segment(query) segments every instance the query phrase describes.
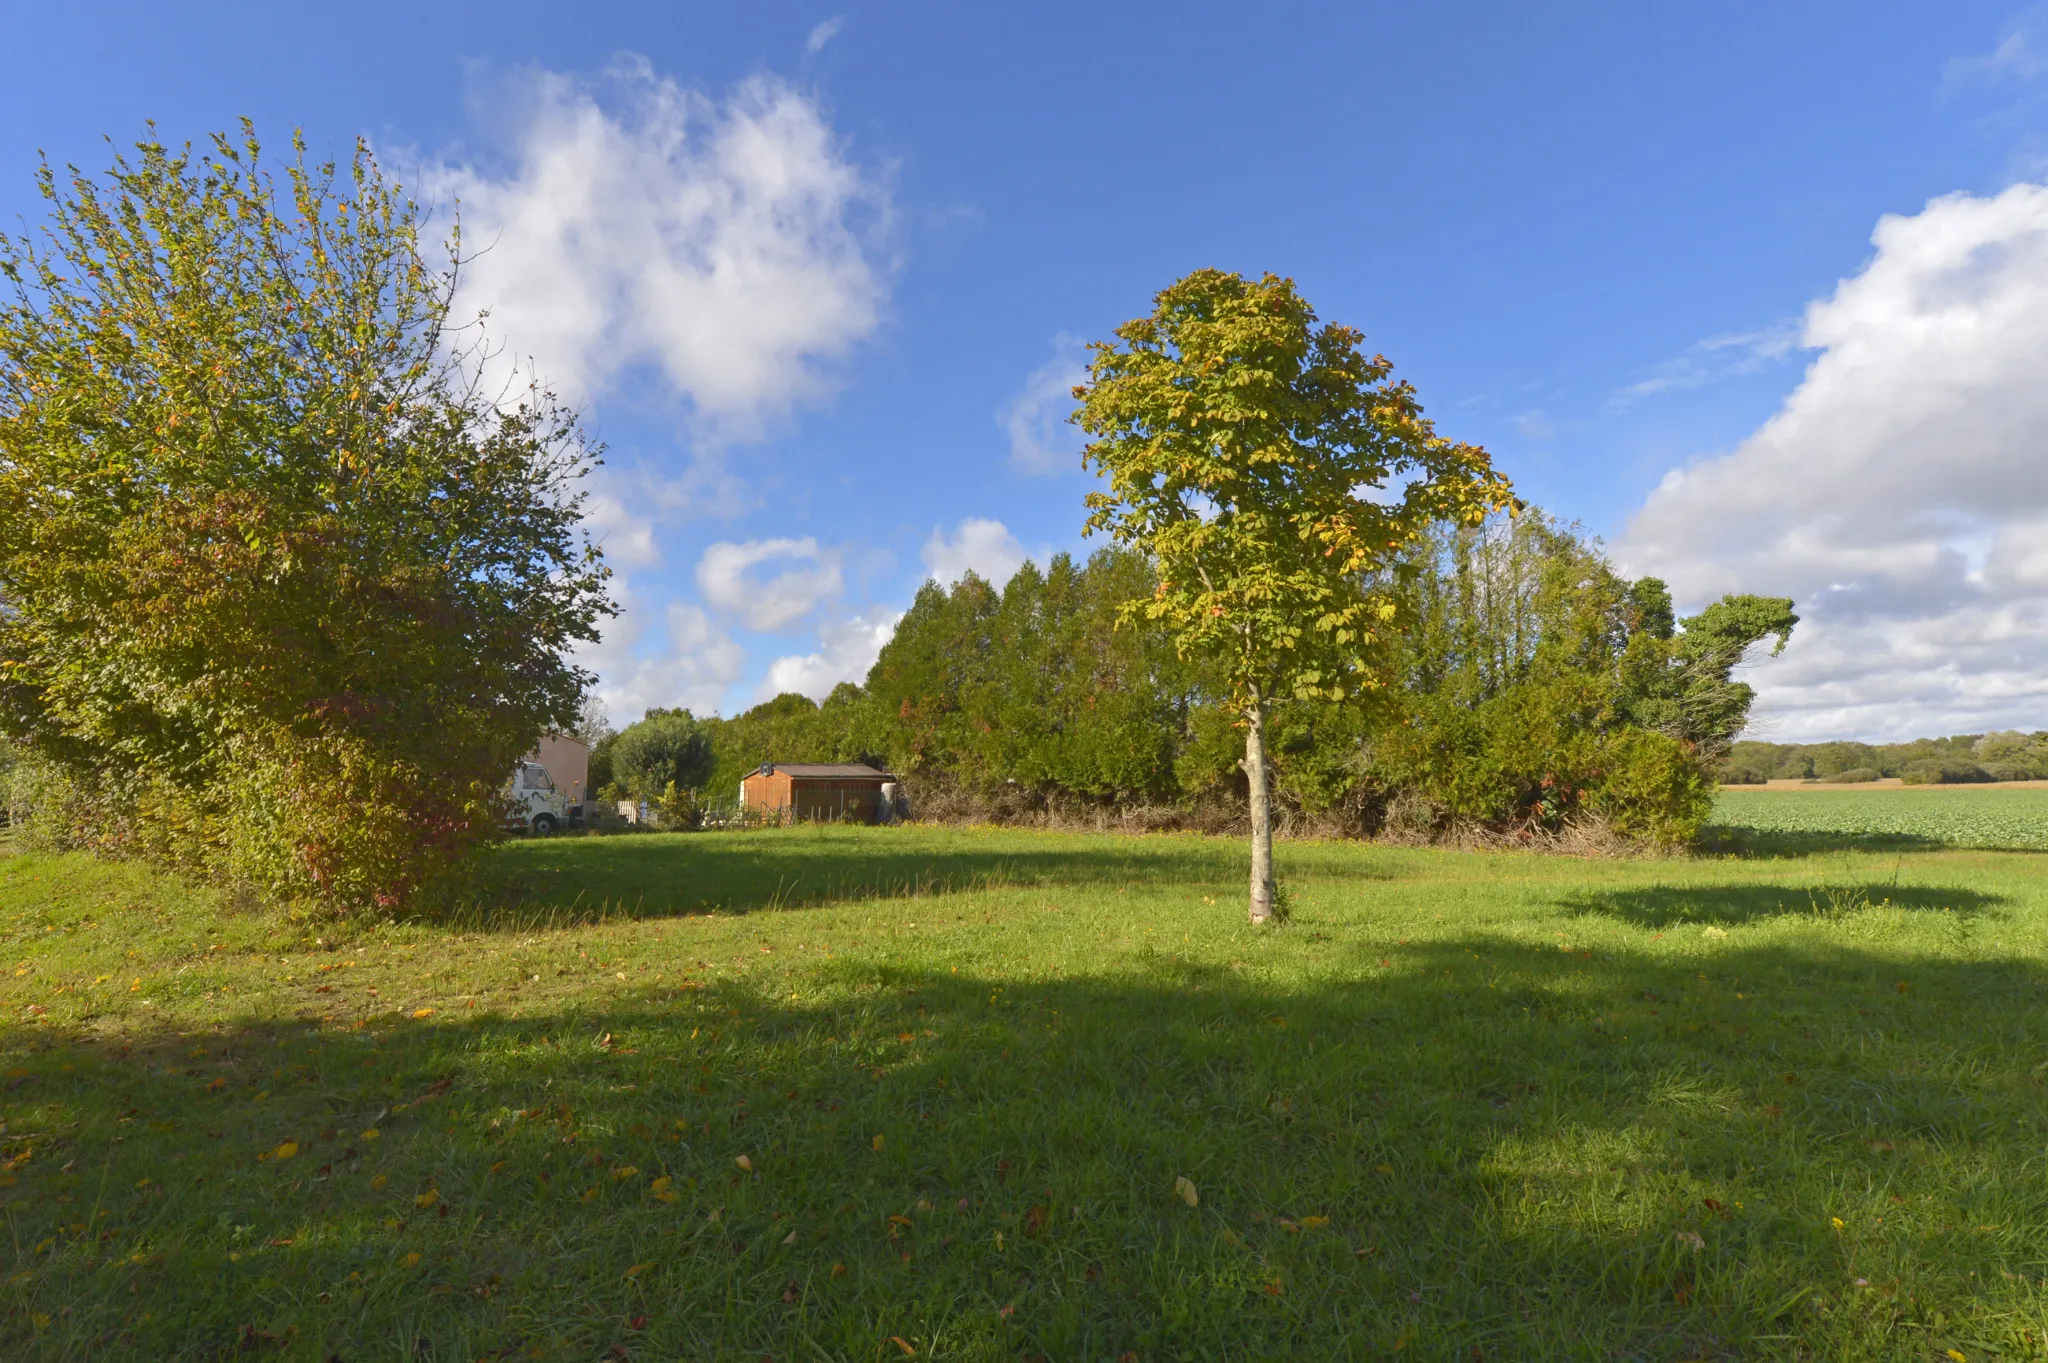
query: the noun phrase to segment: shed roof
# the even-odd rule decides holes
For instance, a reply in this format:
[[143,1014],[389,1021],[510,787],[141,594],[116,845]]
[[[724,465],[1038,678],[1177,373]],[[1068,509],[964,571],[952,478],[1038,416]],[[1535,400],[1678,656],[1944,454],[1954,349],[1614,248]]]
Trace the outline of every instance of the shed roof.
[[896,779],[891,775],[864,763],[764,763],[758,774],[782,773],[794,777]]

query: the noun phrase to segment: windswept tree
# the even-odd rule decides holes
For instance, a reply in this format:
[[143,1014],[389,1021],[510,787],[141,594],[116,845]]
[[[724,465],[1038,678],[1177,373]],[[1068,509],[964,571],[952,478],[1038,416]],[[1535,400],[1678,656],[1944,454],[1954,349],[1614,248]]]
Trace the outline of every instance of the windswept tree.
[[1376,648],[1400,623],[1399,600],[1388,573],[1407,546],[1434,523],[1475,521],[1513,503],[1509,487],[1482,449],[1436,436],[1408,382],[1392,380],[1388,360],[1363,354],[1360,331],[1320,320],[1288,279],[1201,269],[1157,294],[1153,313],[1116,328],[1117,341],[1094,344],[1089,382],[1075,389],[1077,422],[1090,437],[1083,460],[1108,480],[1108,490],[1090,493],[1088,527],[1151,555],[1159,574],[1153,594],[1126,604],[1122,618],[1163,621],[1183,656],[1212,657],[1228,680],[1228,707],[1242,720],[1252,833],[1249,918],[1260,923],[1274,915],[1270,787],[1265,739],[1268,707],[1281,697],[1339,699],[1377,685]]
[[580,529],[578,481],[596,459],[571,414],[543,390],[486,388],[477,337],[449,324],[459,250],[422,251],[420,213],[360,143],[344,165],[309,163],[302,144],[274,177],[248,124],[239,140],[217,135],[201,152],[146,139],[101,177],[42,167],[46,222],[26,235],[0,240],[0,464],[0,727],[57,775],[37,818],[88,844],[149,853],[340,909],[394,904],[490,833],[504,774],[547,727],[573,727],[589,678],[568,656],[610,610],[602,561]]

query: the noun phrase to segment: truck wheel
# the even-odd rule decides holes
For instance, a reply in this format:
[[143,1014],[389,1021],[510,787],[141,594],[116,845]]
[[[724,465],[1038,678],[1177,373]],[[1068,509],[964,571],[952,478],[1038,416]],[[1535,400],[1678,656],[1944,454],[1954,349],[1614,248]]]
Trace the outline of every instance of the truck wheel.
[[535,833],[541,835],[549,835],[556,831],[557,825],[555,817],[548,813],[541,813],[534,816],[532,826]]

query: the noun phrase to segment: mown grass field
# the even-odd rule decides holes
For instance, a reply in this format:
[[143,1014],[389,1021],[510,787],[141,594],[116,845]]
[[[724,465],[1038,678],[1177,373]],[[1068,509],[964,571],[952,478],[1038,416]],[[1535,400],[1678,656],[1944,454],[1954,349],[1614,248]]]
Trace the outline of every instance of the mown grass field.
[[298,928],[128,868],[32,855],[0,860],[0,1197],[8,1238],[0,1295],[0,1356],[11,1358],[1070,1359],[2038,1359],[2048,1333],[2048,862],[2032,852],[1845,850],[1630,862],[1305,843],[1279,849],[1295,921],[1265,932],[1243,925],[1243,849],[1228,841],[903,828],[548,840],[507,849],[508,906],[457,923]]
[[1850,843],[1872,848],[1954,846],[2048,850],[2048,788],[1921,787],[1875,789],[1793,789],[1783,790],[1725,789],[1717,795],[1715,815],[1718,821],[1766,835],[1766,841],[1806,840],[1809,848]]

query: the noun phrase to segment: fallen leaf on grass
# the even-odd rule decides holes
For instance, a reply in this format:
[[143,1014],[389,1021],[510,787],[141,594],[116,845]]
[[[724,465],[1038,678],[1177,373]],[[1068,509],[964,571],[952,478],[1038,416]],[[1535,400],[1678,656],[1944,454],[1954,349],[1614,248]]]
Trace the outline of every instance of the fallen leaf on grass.
[[1376,1166],[1376,1172],[1386,1175],[1391,1175],[1395,1172],[1389,1164],[1381,1164]]
[[634,1279],[654,1265],[651,1261],[637,1264],[630,1267],[625,1271],[624,1276],[629,1280]]
[[1698,1252],[1704,1249],[1704,1238],[1696,1232],[1690,1231],[1678,1231],[1675,1237],[1679,1243],[1690,1247],[1693,1251]]
[[798,1237],[797,1231],[793,1230],[788,1234],[781,1243],[786,1246],[796,1244]]
[[206,1085],[208,1092],[217,1091],[226,1086],[227,1081],[225,1078],[217,1077]]
[[423,1007],[413,1011],[411,1015],[415,1019],[423,1019],[432,1015],[435,1010],[430,1007]]
[[884,1148],[884,1136],[878,1133],[872,1138],[871,1145],[873,1150],[879,1152]]
[[747,1155],[742,1154],[736,1157],[735,1162],[736,1166],[743,1171],[752,1172],[753,1168],[750,1159]]
[[905,1356],[915,1356],[916,1349],[899,1336],[891,1336],[889,1341],[896,1344]]
[[1308,1229],[1316,1229],[1329,1225],[1329,1218],[1325,1216],[1309,1216],[1304,1218],[1301,1224]]
[[1174,1185],[1174,1191],[1186,1205],[1192,1208],[1198,1206],[1199,1199],[1196,1187],[1185,1175],[1176,1178]]
[[380,1190],[388,1185],[388,1175],[383,1174],[379,1174],[372,1177],[370,1181],[370,1185],[373,1190]]
[[439,1195],[436,1190],[430,1189],[425,1192],[416,1196],[414,1200],[416,1205],[421,1208],[427,1208],[436,1204],[439,1200]]
[[637,1176],[639,1171],[635,1165],[623,1165],[613,1170],[613,1178],[617,1181],[622,1181]]

